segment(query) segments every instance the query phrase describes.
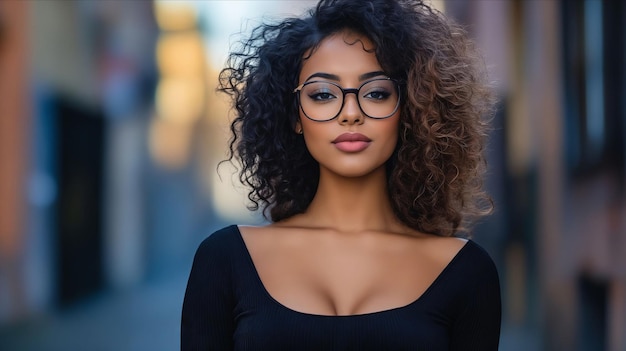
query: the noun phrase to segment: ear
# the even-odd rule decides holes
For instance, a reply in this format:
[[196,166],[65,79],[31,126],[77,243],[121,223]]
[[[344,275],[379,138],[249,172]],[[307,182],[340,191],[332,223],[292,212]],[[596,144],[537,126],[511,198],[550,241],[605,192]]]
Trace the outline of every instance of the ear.
[[299,119],[295,124],[294,131],[298,134],[303,134],[303,130],[302,125]]

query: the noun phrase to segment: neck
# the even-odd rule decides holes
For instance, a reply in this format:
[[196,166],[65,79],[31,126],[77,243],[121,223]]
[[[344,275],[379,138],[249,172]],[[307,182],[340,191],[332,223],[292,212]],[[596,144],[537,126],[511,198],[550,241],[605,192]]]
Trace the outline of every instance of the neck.
[[397,228],[399,224],[391,207],[387,190],[387,181],[385,167],[380,167],[379,169],[363,177],[353,178],[343,177],[323,169],[320,172],[320,179],[316,195],[305,213],[316,220],[316,226],[347,232],[358,232],[367,230],[388,231],[393,228]]

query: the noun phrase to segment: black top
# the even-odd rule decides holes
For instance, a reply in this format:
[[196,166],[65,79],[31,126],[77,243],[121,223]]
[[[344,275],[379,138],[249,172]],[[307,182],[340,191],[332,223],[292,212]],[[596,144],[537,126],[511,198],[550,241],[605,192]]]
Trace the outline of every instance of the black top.
[[217,231],[203,241],[196,252],[183,303],[181,330],[181,350],[295,350],[299,351],[314,350],[429,350],[475,350],[484,351],[497,350],[499,341],[501,310],[499,281],[495,265],[486,252],[472,240],[468,241],[425,292],[416,300],[405,306],[377,312],[346,316],[331,316],[302,313],[288,308],[272,298],[263,285],[237,226],[233,225]]

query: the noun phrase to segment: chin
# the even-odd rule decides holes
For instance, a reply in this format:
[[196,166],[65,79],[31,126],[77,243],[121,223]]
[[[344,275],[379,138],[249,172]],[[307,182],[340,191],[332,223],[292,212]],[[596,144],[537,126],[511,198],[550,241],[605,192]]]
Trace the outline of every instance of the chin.
[[339,169],[329,169],[331,173],[342,177],[349,178],[361,178],[373,175],[381,172],[385,173],[385,165],[383,164],[376,167],[368,168],[362,167],[347,167]]

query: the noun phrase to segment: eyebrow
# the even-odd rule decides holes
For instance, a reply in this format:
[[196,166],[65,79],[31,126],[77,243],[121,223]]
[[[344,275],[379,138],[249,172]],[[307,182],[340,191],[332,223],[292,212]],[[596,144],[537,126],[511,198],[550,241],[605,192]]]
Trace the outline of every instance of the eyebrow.
[[[336,81],[340,81],[340,77],[338,75],[321,72],[317,72],[309,76],[305,81],[308,81],[313,78],[317,77]],[[372,71],[374,72],[369,72],[361,75],[357,78],[361,81],[362,81],[375,77],[383,75],[387,75],[382,71]]]

